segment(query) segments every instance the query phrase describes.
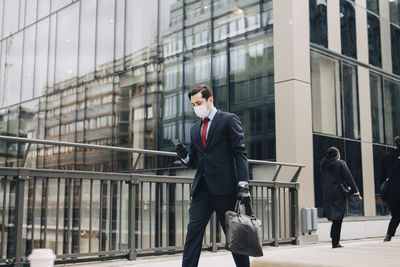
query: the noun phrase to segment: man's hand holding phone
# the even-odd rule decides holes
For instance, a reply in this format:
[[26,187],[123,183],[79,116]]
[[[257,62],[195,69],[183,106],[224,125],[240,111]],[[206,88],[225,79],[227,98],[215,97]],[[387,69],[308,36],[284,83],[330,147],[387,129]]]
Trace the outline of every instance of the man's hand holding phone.
[[178,157],[182,159],[185,159],[188,155],[189,152],[188,152],[186,148],[179,140],[175,139],[171,141],[173,142],[172,143],[176,146],[176,152]]

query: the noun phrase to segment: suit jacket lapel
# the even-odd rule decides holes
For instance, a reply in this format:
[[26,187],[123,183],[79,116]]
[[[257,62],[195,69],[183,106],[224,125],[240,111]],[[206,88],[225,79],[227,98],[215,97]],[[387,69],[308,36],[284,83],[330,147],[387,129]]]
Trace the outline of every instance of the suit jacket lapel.
[[215,129],[217,126],[218,122],[220,118],[221,112],[218,110],[214,117],[209,130],[206,143],[206,148],[211,144],[212,138],[215,131]]
[[200,120],[193,125],[194,136],[193,137],[195,143],[196,141],[196,145],[202,149],[204,149],[203,146],[201,139],[201,129],[202,121]]

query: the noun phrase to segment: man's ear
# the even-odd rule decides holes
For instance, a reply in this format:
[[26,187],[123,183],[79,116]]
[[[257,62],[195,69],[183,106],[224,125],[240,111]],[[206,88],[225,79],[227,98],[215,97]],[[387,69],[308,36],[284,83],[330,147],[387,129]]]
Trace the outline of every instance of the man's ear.
[[209,101],[213,104],[214,101],[213,96],[210,96],[209,99]]

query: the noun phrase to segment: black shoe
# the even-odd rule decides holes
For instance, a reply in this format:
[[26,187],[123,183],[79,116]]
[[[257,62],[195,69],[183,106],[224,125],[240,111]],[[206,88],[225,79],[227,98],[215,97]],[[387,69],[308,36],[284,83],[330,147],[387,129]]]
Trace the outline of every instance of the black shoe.
[[343,246],[339,243],[335,244],[332,244],[332,248],[342,248]]
[[383,242],[387,242],[391,241],[391,236],[390,235],[386,235],[385,240],[384,238]]

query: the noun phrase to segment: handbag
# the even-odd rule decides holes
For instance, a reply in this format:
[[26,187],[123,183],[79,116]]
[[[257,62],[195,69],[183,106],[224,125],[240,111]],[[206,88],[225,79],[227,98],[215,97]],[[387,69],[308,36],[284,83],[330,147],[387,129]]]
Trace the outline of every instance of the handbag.
[[250,202],[251,216],[241,214],[239,206],[240,204],[240,199],[236,203],[234,211],[228,211],[225,213],[226,235],[226,243],[225,248],[233,253],[255,257],[259,257],[263,256],[262,245],[261,221],[254,216],[252,208]]

